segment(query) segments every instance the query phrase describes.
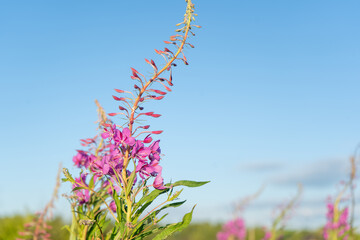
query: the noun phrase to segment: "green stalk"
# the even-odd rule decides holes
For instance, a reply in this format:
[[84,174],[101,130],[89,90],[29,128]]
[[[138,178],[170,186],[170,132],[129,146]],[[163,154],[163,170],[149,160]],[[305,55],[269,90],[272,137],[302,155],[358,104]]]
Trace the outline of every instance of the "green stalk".
[[76,236],[77,234],[75,233],[75,229],[76,229],[78,224],[76,218],[77,220],[75,213],[74,207],[72,207],[72,213],[73,217],[70,231],[70,240],[76,240]]
[[88,227],[90,226],[86,225],[85,226],[83,231],[82,240],[86,240],[87,239],[87,235]]

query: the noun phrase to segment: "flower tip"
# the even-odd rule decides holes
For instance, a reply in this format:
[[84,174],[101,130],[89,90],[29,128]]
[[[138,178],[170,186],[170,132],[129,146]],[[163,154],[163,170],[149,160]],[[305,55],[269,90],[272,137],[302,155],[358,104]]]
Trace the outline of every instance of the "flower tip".
[[155,134],[160,134],[164,131],[160,130],[158,131],[153,131],[150,133]]

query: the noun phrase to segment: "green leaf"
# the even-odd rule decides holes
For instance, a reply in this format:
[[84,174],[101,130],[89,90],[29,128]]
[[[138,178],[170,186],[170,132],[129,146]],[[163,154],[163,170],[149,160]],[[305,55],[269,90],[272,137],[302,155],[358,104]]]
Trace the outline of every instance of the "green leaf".
[[168,201],[172,201],[176,199],[181,193],[183,190],[182,188],[180,191],[175,192],[172,196],[170,195],[168,199]]
[[119,232],[117,227],[113,227],[111,232],[108,233],[106,237],[106,240],[110,240],[117,239],[116,236],[120,234],[119,233],[121,234],[121,232]]
[[201,186],[210,182],[211,181],[204,181],[200,182],[185,180],[182,180],[178,181],[173,184],[166,184],[168,187],[169,185],[174,187],[177,186],[195,187],[197,187]]
[[126,227],[126,216],[124,211],[123,210],[124,201],[123,198],[118,196],[116,191],[114,189],[113,194],[113,198],[115,202],[117,215],[118,223],[115,224],[120,228],[120,232],[124,232]]
[[61,178],[62,183],[63,182],[66,182],[70,180],[67,178]]
[[133,186],[134,180],[136,175],[136,171],[134,169],[130,176],[129,181],[128,180],[125,193],[126,195],[124,196],[128,196]]
[[93,189],[94,185],[94,179],[95,175],[94,174],[90,180],[89,185],[89,189]]
[[96,235],[96,231],[101,232],[98,230],[99,226],[103,226],[102,225],[100,222],[100,217],[104,215],[104,211],[98,211],[95,215],[93,219],[94,221],[94,222],[90,227],[87,232],[87,236],[94,236],[95,233]]
[[134,236],[141,232],[143,227],[148,223],[154,222],[155,224],[161,221],[167,214],[166,214],[160,218],[161,219],[155,221],[155,217],[163,210],[170,207],[174,207],[173,208],[181,206],[182,204],[186,202],[186,200],[183,201],[177,202],[176,202],[168,204],[159,209],[154,211],[146,217],[139,222],[137,222],[137,217],[133,222],[135,225],[136,223],[136,226],[133,231],[133,236]]
[[161,240],[165,239],[172,234],[178,231],[182,231],[185,228],[190,224],[192,218],[192,214],[194,209],[196,205],[195,205],[190,212],[184,215],[182,222],[180,222],[175,224],[171,224],[164,227],[160,233],[155,236],[152,240]]
[[150,235],[154,233],[159,231],[161,228],[162,227],[156,227],[158,228],[154,228],[139,235],[134,238],[134,240],[141,240],[145,238],[145,237]]
[[68,231],[70,234],[71,232],[71,230],[69,225],[64,225],[61,229],[61,230],[65,230],[64,229]]
[[169,213],[167,213],[163,215],[160,219],[156,220],[156,225],[158,223],[165,218],[168,214]]
[[75,184],[75,181],[72,176],[69,172],[67,168],[63,168],[63,173],[66,179],[68,179],[68,181],[69,181],[74,184]]
[[[170,208],[168,207],[172,207],[175,208],[181,206],[184,202],[185,204],[186,200],[182,201],[181,201],[168,204],[157,210],[156,210],[143,220],[144,221],[146,221],[148,219],[151,223],[151,219],[156,217],[159,213],[165,209]],[[161,221],[161,220],[164,216],[158,220],[157,219],[157,223]],[[167,215],[166,213],[165,215]]]
[[[139,216],[146,208],[148,206],[152,203],[154,199],[158,197],[158,196],[167,192],[168,190],[169,192],[169,188],[165,188],[167,189],[160,190],[156,189],[152,191],[147,195],[142,196],[142,198],[135,204],[134,205],[133,209],[136,210],[136,216]],[[142,206],[141,209],[137,210],[140,206]]]
[[149,191],[149,188],[148,187],[144,187],[143,191],[143,195],[147,195]]
[[182,204],[186,202],[186,200],[183,201],[175,202],[168,204],[164,206],[159,210],[158,210],[159,212],[165,209],[171,207],[175,207],[173,208],[181,206]]
[[88,189],[84,187],[76,187],[71,190],[74,191],[75,191],[83,189]]

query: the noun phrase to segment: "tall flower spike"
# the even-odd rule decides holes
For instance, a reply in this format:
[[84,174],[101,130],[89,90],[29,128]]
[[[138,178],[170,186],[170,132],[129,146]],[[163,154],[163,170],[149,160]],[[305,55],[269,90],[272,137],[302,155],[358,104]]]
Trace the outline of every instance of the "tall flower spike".
[[29,223],[25,224],[25,231],[23,232],[19,232],[19,235],[23,237],[19,238],[16,238],[20,240],[22,239],[45,240],[50,240],[51,236],[48,232],[48,230],[52,228],[50,227],[52,226],[48,225],[48,221],[52,218],[52,209],[54,208],[54,204],[55,202],[58,198],[58,193],[60,185],[61,164],[60,163],[58,173],[56,179],[56,184],[54,188],[53,194],[51,199],[47,204],[43,210],[35,215],[31,223]]
[[[165,44],[172,43],[176,50],[171,50],[168,48],[164,48],[164,50],[154,50],[159,54],[163,56],[165,60],[165,65],[160,69],[154,60],[144,59],[153,69],[153,74],[147,81],[138,70],[131,68],[132,74],[131,78],[139,81],[141,85],[134,85],[135,90],[133,99],[129,99],[124,97],[113,96],[114,100],[125,103],[120,108],[121,111],[127,111],[128,115],[121,113],[112,113],[111,116],[115,116],[119,114],[125,115],[128,119],[128,123],[127,124],[131,134],[133,134],[134,124],[136,124],[139,117],[146,114],[139,113],[138,111],[143,109],[143,107],[139,105],[149,100],[162,100],[167,93],[158,89],[148,88],[154,83],[160,83],[168,92],[171,91],[171,86],[173,86],[172,79],[172,67],[177,65],[173,62],[177,60],[183,61],[187,65],[187,60],[183,53],[184,47],[189,44],[187,41],[195,14],[194,13],[194,6],[190,0],[187,0],[187,7],[183,22],[179,23],[180,29],[175,30],[180,33],[170,37],[170,42],[165,40]],[[124,178],[126,175],[125,170],[130,160],[129,153],[125,152],[123,171],[124,171]],[[170,72],[168,79],[161,76],[166,70]],[[163,131],[149,131],[155,134],[159,134]],[[125,91],[116,89],[118,93],[123,94]],[[153,114],[147,116],[159,117],[159,114]],[[150,94],[152,92],[160,95]]]

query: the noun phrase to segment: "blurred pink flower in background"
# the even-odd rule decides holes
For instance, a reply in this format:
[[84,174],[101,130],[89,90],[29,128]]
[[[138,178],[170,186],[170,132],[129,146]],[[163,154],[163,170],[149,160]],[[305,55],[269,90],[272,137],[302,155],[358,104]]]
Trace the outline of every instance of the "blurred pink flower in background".
[[227,240],[231,239],[244,240],[246,236],[246,228],[244,220],[240,218],[236,218],[235,220],[232,220],[228,222],[223,226],[222,231],[217,234],[217,239],[220,240]]
[[348,222],[348,216],[349,214],[348,207],[344,208],[343,210],[339,212],[339,216],[337,220],[334,217],[334,204],[328,202],[327,207],[327,212],[326,216],[327,218],[327,222],[324,228],[323,236],[325,240],[329,239],[329,236],[331,232],[336,232],[338,237],[342,237],[342,239],[347,240],[348,236],[347,231],[351,230],[350,229],[350,225]]

